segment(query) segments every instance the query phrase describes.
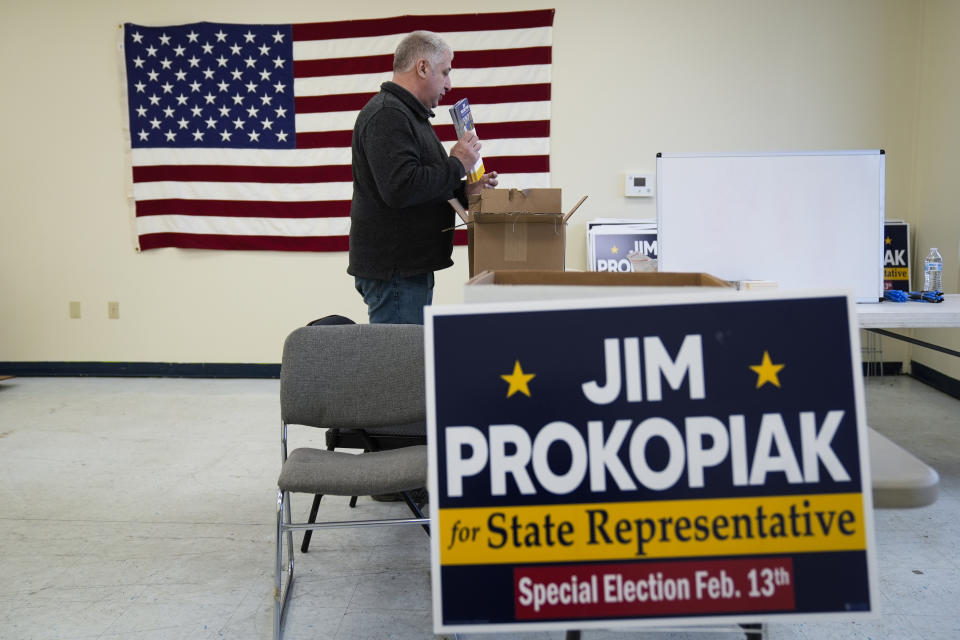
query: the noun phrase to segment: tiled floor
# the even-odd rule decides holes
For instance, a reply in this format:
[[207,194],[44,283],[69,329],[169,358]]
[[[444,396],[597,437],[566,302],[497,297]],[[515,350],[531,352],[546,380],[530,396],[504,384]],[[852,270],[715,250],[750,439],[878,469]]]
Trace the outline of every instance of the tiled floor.
[[[239,640],[271,637],[273,527],[276,478],[280,466],[277,380],[237,380],[17,378],[0,382],[0,639]],[[867,381],[868,416],[870,424],[935,467],[941,475],[941,495],[934,505],[920,509],[876,511],[881,616],[871,623],[770,624],[766,637],[778,640],[848,639],[955,640],[960,633],[960,402],[904,376]],[[298,578],[287,623],[287,639],[418,639],[431,637],[428,541],[419,528],[332,530],[315,534],[310,554],[298,556]],[[583,632],[584,640],[626,638],[725,640],[742,636],[727,632]],[[304,429],[291,431],[293,444],[320,443],[319,433]],[[374,502],[361,498],[360,509],[403,513],[400,505]],[[538,640],[564,638],[563,632],[524,634]],[[507,638],[507,634],[471,634],[469,638]],[[302,514],[309,506],[303,498],[293,508]]]

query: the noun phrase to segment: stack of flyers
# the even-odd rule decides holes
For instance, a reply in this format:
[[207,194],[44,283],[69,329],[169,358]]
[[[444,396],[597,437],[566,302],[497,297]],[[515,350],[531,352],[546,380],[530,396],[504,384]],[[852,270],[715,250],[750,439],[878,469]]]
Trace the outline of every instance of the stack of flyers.
[[[458,139],[462,138],[468,131],[475,131],[475,128],[469,102],[467,98],[463,98],[454,104],[449,110],[455,127],[457,132]],[[485,172],[482,158],[478,158],[477,163],[471,168],[467,168],[467,178],[468,182],[473,183],[479,181]]]

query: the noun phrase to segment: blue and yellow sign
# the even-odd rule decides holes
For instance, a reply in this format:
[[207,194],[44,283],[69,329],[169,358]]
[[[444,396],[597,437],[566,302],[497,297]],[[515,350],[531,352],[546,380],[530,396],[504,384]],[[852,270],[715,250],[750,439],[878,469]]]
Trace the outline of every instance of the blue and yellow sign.
[[442,633],[492,627],[503,630],[704,622],[753,620],[768,616],[868,612],[875,607],[871,515],[859,357],[851,298],[841,295],[807,296],[733,294],[719,298],[663,297],[620,300],[427,307],[426,339],[435,632]]
[[592,252],[594,263],[591,267],[592,271],[624,272],[652,270],[656,269],[645,269],[634,264],[646,260],[657,260],[657,233],[656,229],[642,231],[634,230],[621,233],[614,233],[609,231],[605,233],[598,233],[592,236],[593,248]]
[[883,249],[884,261],[884,290],[895,290],[910,291],[909,246],[909,225],[904,222],[889,221],[884,224],[884,245]]

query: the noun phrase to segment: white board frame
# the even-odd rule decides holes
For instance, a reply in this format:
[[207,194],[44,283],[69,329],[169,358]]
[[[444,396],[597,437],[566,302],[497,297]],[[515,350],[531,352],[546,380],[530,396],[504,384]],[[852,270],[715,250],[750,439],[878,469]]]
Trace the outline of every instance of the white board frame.
[[659,266],[660,271],[705,272],[729,280],[773,280],[786,289],[841,287],[852,289],[857,302],[878,302],[883,296],[883,240],[885,181],[885,152],[881,149],[869,150],[777,152],[663,153],[657,155],[657,207]]

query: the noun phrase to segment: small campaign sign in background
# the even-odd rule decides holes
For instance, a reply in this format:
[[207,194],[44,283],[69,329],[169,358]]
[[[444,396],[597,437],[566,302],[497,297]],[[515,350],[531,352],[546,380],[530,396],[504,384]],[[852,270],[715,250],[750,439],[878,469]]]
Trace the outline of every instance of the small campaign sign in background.
[[656,221],[646,221],[622,220],[602,218],[587,222],[588,266],[590,271],[611,272],[656,271],[658,255]]
[[852,299],[844,295],[793,296],[780,293],[766,296],[675,297],[426,307],[426,358],[435,631],[526,630],[647,624],[751,621],[772,616],[827,617],[869,614],[876,606],[871,507],[862,386]]
[[612,233],[606,230],[592,235],[592,248],[593,260],[591,266],[593,271],[621,272],[644,271],[656,271],[657,249],[657,230],[647,230],[625,231],[618,233]]
[[887,221],[884,226],[884,290],[895,290],[910,291],[909,246],[909,224],[902,221]]

